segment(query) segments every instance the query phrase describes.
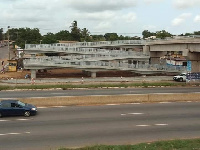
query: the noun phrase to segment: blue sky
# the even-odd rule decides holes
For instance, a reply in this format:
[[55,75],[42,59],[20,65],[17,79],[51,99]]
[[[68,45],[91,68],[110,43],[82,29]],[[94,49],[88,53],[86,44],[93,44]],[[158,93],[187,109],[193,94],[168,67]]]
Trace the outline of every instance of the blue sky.
[[4,28],[5,31],[8,25],[12,28],[18,28],[22,27],[39,28],[42,34],[49,32],[55,33],[61,30],[70,30],[70,25],[74,20],[78,20],[78,27],[82,28],[86,28],[93,34],[102,34],[110,32],[132,36],[137,35],[141,35],[142,31],[147,30],[154,32],[162,30],[165,30],[175,35],[188,32],[191,33],[195,31],[200,31],[200,0],[122,0],[85,0],[87,1],[79,0],[0,0],[0,28]]

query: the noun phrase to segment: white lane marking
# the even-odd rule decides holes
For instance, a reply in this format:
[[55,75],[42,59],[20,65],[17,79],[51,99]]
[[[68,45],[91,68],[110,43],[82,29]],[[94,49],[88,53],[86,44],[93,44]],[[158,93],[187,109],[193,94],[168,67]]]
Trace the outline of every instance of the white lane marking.
[[186,102],[191,103],[193,101],[188,101]]
[[145,113],[143,113],[127,113],[130,115],[141,115]]
[[168,104],[173,102],[160,102],[160,104]]
[[65,93],[51,93],[52,95],[56,94],[54,95],[61,95]]
[[63,108],[67,106],[53,106],[51,107],[58,108]]
[[15,120],[22,121],[26,121],[31,119],[17,119]]
[[140,105],[142,103],[130,103],[133,105]]
[[151,125],[137,125],[135,126],[142,127],[147,127]]
[[127,114],[121,114],[121,116],[125,116]]
[[157,126],[168,126],[168,124],[154,124]]
[[44,109],[49,107],[36,107],[39,109]]
[[121,104],[105,104],[108,106],[116,106]]
[[0,136],[7,135],[5,134],[0,134]]
[[26,97],[31,99],[35,98],[39,98],[37,99],[42,98],[48,98],[46,97]]
[[32,132],[25,132],[23,133],[10,133],[0,134],[0,136],[13,135],[17,135],[26,134],[30,134]]
[[7,133],[7,135],[18,135],[22,133],[20,133]]
[[0,122],[5,122],[10,120],[0,120]]
[[136,105],[140,105],[142,103],[123,103],[125,104]]

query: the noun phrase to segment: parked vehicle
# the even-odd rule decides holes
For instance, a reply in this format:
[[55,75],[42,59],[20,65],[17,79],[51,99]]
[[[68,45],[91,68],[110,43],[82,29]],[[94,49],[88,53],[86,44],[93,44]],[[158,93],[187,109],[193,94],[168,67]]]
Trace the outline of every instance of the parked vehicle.
[[2,100],[0,103],[0,117],[7,116],[23,116],[28,117],[32,115],[36,115],[37,113],[37,107],[35,107],[35,106],[31,104],[27,104],[22,102],[18,100]]
[[173,80],[182,82],[186,81],[186,74],[188,73],[181,73],[181,74],[173,77]]

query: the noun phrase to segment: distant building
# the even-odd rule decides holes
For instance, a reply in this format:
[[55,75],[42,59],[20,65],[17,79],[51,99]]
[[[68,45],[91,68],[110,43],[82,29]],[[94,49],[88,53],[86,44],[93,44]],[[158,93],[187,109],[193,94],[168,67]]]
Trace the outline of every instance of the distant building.
[[151,36],[147,38],[145,38],[146,40],[151,39],[156,39],[156,36]]

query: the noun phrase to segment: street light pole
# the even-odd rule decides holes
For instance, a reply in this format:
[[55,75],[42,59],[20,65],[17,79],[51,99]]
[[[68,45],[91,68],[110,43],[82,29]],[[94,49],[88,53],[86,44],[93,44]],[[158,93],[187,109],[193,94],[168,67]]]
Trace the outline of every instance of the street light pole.
[[8,26],[8,47],[9,59],[10,61],[10,47],[9,34],[9,30],[10,26]]
[[41,50],[41,46],[42,40],[40,40],[40,48]]
[[27,40],[25,40],[25,48],[26,50],[26,46]]

